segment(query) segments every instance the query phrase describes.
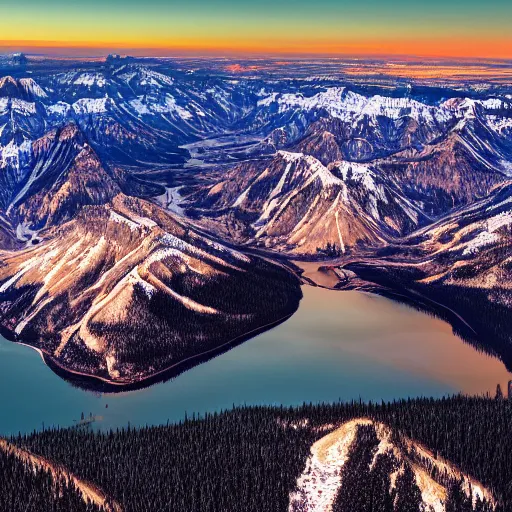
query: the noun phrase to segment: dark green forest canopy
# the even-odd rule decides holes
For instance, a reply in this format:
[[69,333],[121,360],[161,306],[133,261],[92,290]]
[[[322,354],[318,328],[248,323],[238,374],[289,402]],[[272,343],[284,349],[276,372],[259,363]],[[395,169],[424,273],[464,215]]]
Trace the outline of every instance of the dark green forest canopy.
[[92,503],[86,503],[80,493],[72,483],[63,478],[55,478],[48,471],[40,469],[36,470],[19,459],[15,455],[0,450],[0,511],[6,512],[106,512]]
[[[161,510],[215,512],[232,510],[254,512],[288,511],[289,494],[303,469],[312,444],[327,432],[315,430],[315,426],[342,423],[352,418],[367,417],[385,423],[401,433],[424,444],[435,453],[449,460],[490,489],[500,501],[498,512],[512,511],[512,400],[456,396],[442,399],[414,399],[386,404],[343,403],[302,406],[298,408],[270,407],[242,407],[218,414],[189,418],[179,424],[104,432],[75,429],[54,429],[15,438],[13,442],[34,452],[61,463],[80,477],[95,483],[116,500],[129,512],[152,512]],[[308,418],[308,428],[286,428],[287,424]],[[407,490],[413,501],[416,491],[405,478],[400,484]],[[370,433],[366,433],[368,447],[361,452],[361,457],[367,457],[365,450],[372,450]],[[449,493],[457,500],[457,488],[452,488]],[[382,460],[381,466],[393,462]]]

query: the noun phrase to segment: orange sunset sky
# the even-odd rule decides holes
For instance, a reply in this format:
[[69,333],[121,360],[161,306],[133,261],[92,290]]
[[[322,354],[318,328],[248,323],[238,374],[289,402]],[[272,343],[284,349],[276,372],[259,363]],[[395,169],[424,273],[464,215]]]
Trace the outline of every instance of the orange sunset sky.
[[479,1],[437,0],[422,3],[399,0],[361,0],[357,2],[342,0],[267,0],[244,2],[229,0],[214,1],[192,0],[185,2],[154,0],[139,1],[131,0],[52,0],[41,2],[21,0],[15,3],[1,1],[0,32],[0,47],[7,51],[15,50],[40,53],[101,54],[113,51],[159,55],[178,53],[328,55],[412,55],[416,56],[512,59],[512,2],[500,0]]

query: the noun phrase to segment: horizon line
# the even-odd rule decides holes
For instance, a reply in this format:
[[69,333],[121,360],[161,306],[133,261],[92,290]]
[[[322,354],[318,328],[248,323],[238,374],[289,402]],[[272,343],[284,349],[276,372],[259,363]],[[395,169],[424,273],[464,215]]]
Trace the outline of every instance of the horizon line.
[[0,53],[23,53],[30,56],[41,57],[101,58],[113,54],[117,54],[139,58],[181,58],[200,57],[233,58],[240,57],[263,58],[278,58],[301,59],[305,58],[348,59],[401,59],[408,60],[413,59],[471,61],[488,61],[512,62],[512,42],[510,46],[510,55],[494,55],[462,54],[456,51],[452,53],[428,52],[400,51],[386,50],[384,45],[380,51],[377,46],[368,45],[366,50],[353,48],[349,50],[335,49],[328,51],[323,48],[319,49],[279,48],[269,49],[253,47],[248,47],[241,49],[229,47],[144,46],[140,46],[125,44],[75,42],[45,41],[34,40],[26,41],[12,41],[0,40]]

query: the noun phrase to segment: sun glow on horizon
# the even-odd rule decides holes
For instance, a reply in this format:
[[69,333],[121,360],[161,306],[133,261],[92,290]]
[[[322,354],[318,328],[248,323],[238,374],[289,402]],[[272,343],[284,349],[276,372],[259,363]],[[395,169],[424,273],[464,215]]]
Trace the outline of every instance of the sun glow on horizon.
[[185,3],[174,0],[147,0],[143,2],[132,0],[90,0],[86,3],[75,0],[49,0],[43,4],[34,0],[26,0],[3,7],[0,22],[0,47],[19,51],[65,50],[69,53],[85,52],[134,51],[138,53],[158,56],[176,52],[231,54],[347,55],[410,55],[430,57],[448,57],[512,59],[512,35],[510,29],[512,18],[512,3],[501,0],[490,0],[483,5],[475,0],[431,0],[428,5],[419,5],[401,0],[361,0],[355,5],[347,0],[282,0],[278,3],[267,0],[255,2],[189,0]]

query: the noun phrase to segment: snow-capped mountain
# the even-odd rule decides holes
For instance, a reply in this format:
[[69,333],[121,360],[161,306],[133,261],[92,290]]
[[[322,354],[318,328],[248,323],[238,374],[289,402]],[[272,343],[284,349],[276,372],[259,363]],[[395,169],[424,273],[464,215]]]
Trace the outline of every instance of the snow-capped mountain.
[[258,107],[273,110],[282,115],[294,115],[311,116],[316,120],[305,133],[314,140],[318,133],[327,132],[332,134],[343,157],[352,160],[367,160],[395,152],[405,147],[431,142],[443,134],[455,121],[456,115],[443,105],[428,105],[410,98],[375,95],[367,97],[341,87],[332,87],[308,96],[302,93],[277,93],[265,94],[258,102]]
[[314,146],[320,134],[329,133],[340,157],[347,160],[367,161],[411,148],[418,149],[441,139],[466,116],[469,107],[485,110],[489,126],[500,133],[509,129],[504,121],[510,100],[495,98],[480,100],[465,98],[427,102],[409,97],[386,96],[384,91],[365,95],[340,86],[324,87],[291,80],[239,79],[218,75],[195,74],[167,64],[139,61],[135,59],[111,58],[104,63],[68,69],[64,72],[44,73],[28,78],[3,77],[0,96],[11,103],[10,108],[23,112],[36,124],[44,123],[47,130],[73,121],[78,124],[104,159],[127,165],[141,165],[153,163],[183,163],[187,154],[178,147],[208,137],[230,133],[250,134],[260,139],[262,145],[254,150],[268,152],[288,148],[305,137],[303,144]]
[[0,78],[0,97],[6,97],[30,100],[47,97],[47,93],[31,78],[26,78],[16,79],[10,76],[5,76]]
[[421,278],[431,283],[487,289],[494,302],[505,301],[507,306],[512,307],[512,300],[506,298],[505,289],[510,289],[510,257],[512,249],[512,185],[506,185],[496,189],[490,196],[467,207],[456,211],[407,238],[407,247],[402,255],[396,257],[405,261],[409,256],[418,261],[424,261],[418,267],[426,274]]
[[7,206],[8,195],[15,186],[22,181],[33,165],[32,152],[32,142],[44,133],[46,125],[45,116],[45,110],[40,100],[46,97],[46,93],[37,83],[30,79],[14,79],[10,77],[0,78],[0,205],[3,207]]
[[0,67],[5,68],[11,69],[22,68],[26,67],[29,61],[25,54],[18,52],[14,53],[8,54],[0,54]]
[[76,212],[85,205],[105,203],[120,191],[118,185],[103,167],[96,153],[87,142],[77,126],[70,124],[61,129],[54,129],[33,143],[32,148],[34,167],[13,190],[6,212],[14,222],[26,224],[35,229],[56,225],[73,217]]
[[333,162],[327,167],[311,155],[279,151],[273,160],[241,165],[222,176],[222,180],[209,187],[195,192],[189,199],[200,197],[194,204],[198,212],[208,217],[205,222],[217,224],[218,229],[228,230],[233,214],[242,225],[238,228],[240,239],[289,252],[308,254],[328,252],[341,254],[354,245],[382,245],[389,236],[397,236],[424,224],[427,220],[419,209],[400,192],[392,183],[381,178],[372,166],[353,162],[339,161]]
[[[213,81],[196,84],[175,84],[175,79],[162,73],[137,65],[124,64],[113,70],[98,69],[93,72],[80,70],[40,77],[38,81],[31,78],[15,78],[7,76],[0,79],[0,153],[5,168],[9,159],[13,172],[22,173],[22,168],[28,156],[18,159],[17,152],[27,153],[28,145],[48,130],[73,122],[79,125],[97,151],[108,161],[139,166],[164,163],[173,164],[184,162],[186,154],[179,146],[197,139],[204,132],[221,132],[243,109],[244,99],[237,98],[232,84]],[[22,142],[27,143],[20,149]]]
[[345,122],[356,123],[366,118],[375,120],[381,116],[394,121],[408,116],[418,122],[441,125],[453,119],[451,113],[445,106],[433,106],[425,104],[410,98],[400,97],[396,98],[378,95],[367,97],[349,90],[343,87],[331,87],[310,96],[299,93],[280,93],[262,94],[262,98],[258,102],[258,106],[263,107],[276,106],[278,112],[283,113],[290,110],[317,111],[325,111],[329,116]]

